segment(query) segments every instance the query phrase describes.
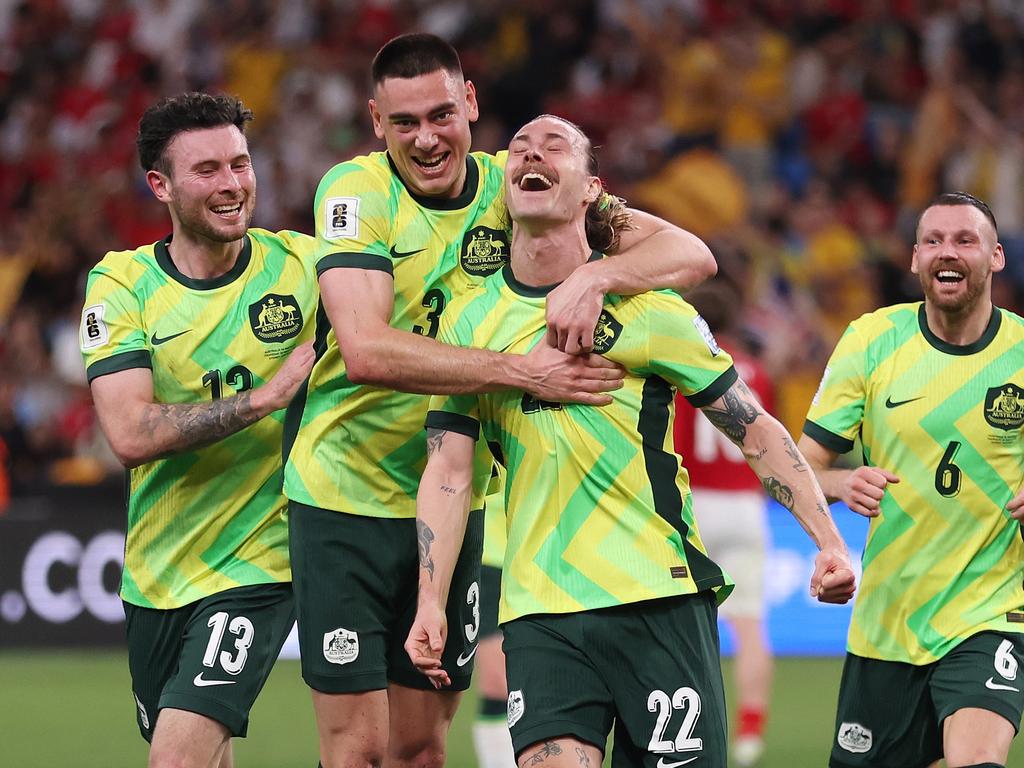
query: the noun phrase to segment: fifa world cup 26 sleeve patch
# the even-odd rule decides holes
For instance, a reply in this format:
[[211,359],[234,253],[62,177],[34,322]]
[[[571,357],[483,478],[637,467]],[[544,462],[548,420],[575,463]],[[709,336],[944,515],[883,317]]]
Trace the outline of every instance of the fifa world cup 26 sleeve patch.
[[109,333],[104,318],[106,306],[101,303],[85,307],[83,311],[81,323],[81,346],[83,350],[97,347],[106,344],[109,338]]
[[358,238],[359,228],[359,221],[358,217],[360,198],[356,197],[328,197],[324,203],[324,235],[327,239],[350,238]]

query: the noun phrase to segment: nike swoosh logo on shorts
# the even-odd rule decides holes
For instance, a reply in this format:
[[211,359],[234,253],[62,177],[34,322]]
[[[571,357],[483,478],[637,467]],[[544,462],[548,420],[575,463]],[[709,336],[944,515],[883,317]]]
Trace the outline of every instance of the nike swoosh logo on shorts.
[[687,764],[696,760],[700,756],[695,756],[685,760],[673,762],[665,762],[665,758],[659,758],[657,764],[657,768],[676,768]]
[[209,680],[203,678],[202,671],[195,676],[192,683],[197,687],[203,687],[235,684],[238,681],[232,680]]
[[991,676],[985,683],[985,687],[992,690],[1003,690],[1016,692],[1020,692],[1020,689],[1015,687],[994,682],[994,680]]
[[456,662],[459,667],[461,667],[468,663],[473,657],[478,649],[478,645],[474,645],[473,647],[467,655],[460,654]]

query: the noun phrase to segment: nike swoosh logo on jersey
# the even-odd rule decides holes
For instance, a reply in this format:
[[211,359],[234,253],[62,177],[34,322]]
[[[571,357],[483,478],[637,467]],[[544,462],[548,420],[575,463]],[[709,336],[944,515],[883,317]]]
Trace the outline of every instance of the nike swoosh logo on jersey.
[[676,768],[687,764],[696,760],[700,756],[695,756],[685,760],[673,762],[666,762],[664,758],[659,758],[657,764],[657,768]]
[[996,683],[991,676],[985,683],[985,687],[992,690],[1003,690],[1016,692],[1020,692],[1019,688],[1014,687],[1004,684]]
[[889,409],[895,408],[918,400],[923,399],[923,396],[913,398],[905,400],[892,401],[891,396],[886,399],[885,403],[885,407]]
[[393,244],[390,248],[390,253],[391,257],[395,259],[408,257],[419,253],[424,251],[426,249],[420,249],[404,252],[398,251]]
[[165,337],[159,337],[155,332],[150,339],[153,346],[157,346],[174,339],[186,333],[190,332],[191,328]]
[[210,680],[203,678],[203,673],[201,672],[194,677],[193,682],[194,686],[199,687],[204,687],[235,684],[238,681],[232,680]]
[[456,662],[459,667],[461,667],[468,663],[473,657],[478,649],[478,645],[474,645],[467,655],[460,654]]

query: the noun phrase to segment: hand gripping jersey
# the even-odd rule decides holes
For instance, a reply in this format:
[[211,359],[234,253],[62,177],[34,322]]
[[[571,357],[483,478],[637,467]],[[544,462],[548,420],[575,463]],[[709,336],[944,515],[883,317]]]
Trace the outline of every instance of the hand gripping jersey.
[[[354,268],[385,271],[394,277],[394,304],[391,326],[435,338],[443,313],[453,299],[500,268],[509,259],[507,224],[502,179],[506,154],[472,153],[467,159],[467,177],[463,194],[453,199],[424,198],[409,191],[383,151],[334,166],[322,180],[316,194],[317,269]],[[288,498],[312,506],[359,515],[395,518],[415,518],[415,496],[426,459],[426,443],[423,425],[429,398],[350,382],[333,330],[322,313],[318,319],[317,358],[307,388],[299,393],[290,410],[286,450],[285,491]]]
[[928,329],[922,302],[882,308],[851,323],[835,349],[809,413],[804,432],[833,451],[847,452],[859,434],[866,464],[891,470],[901,481],[887,486],[878,517],[871,520],[848,642],[849,651],[863,657],[922,664],[936,661],[969,636],[988,629],[1020,632],[1024,625],[1024,541],[1020,524],[1011,518],[1005,507],[1021,487],[1024,469],[1024,320],[997,307],[983,336],[975,343],[960,347],[943,342]]
[[[313,240],[304,234],[250,229],[234,268],[222,276],[207,280],[192,279],[179,272],[167,251],[169,239],[131,251],[110,252],[89,274],[81,331],[81,345],[89,379],[133,368],[152,368],[154,399],[161,404],[209,402],[260,386],[271,378],[294,347],[312,338],[318,294],[312,259]],[[127,540],[120,596],[136,606],[172,609],[237,586],[290,581],[281,455],[284,411],[279,411],[212,445],[154,460],[129,471]]]
[[[719,350],[702,319],[675,294],[654,292],[628,298],[608,297],[595,334],[595,350],[627,368],[629,375],[609,406],[594,407],[544,402],[518,391],[432,398],[427,426],[481,437],[508,471],[506,506],[508,533],[500,614],[501,623],[529,614],[575,612],[712,589],[724,597],[732,586],[727,576],[710,560],[695,528],[686,474],[672,448],[673,397],[676,386],[697,406],[715,401],[737,380],[730,356]],[[519,284],[508,267],[453,306],[450,318],[445,318],[439,338],[450,343],[524,354],[545,337],[545,290]],[[477,463],[477,472],[488,476],[489,467]]]
[[[762,491],[761,481],[749,466],[739,447],[733,443],[700,412],[691,406],[683,395],[676,396],[677,415],[674,427],[674,445],[688,471],[691,487],[728,491]],[[769,414],[774,410],[772,387],[765,370],[755,358],[742,352],[732,351],[732,356],[739,376],[749,387]]]

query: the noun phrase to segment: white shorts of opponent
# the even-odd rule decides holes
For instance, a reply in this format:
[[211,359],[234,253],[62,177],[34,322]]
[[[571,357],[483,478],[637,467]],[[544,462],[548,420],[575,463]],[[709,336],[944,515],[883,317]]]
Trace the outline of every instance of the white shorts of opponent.
[[764,613],[764,574],[768,534],[766,500],[763,494],[757,491],[728,491],[704,489],[692,489],[694,510],[700,536],[708,551],[709,556],[729,574],[735,582],[734,592],[720,605],[719,612],[725,618],[737,617],[761,619]]

